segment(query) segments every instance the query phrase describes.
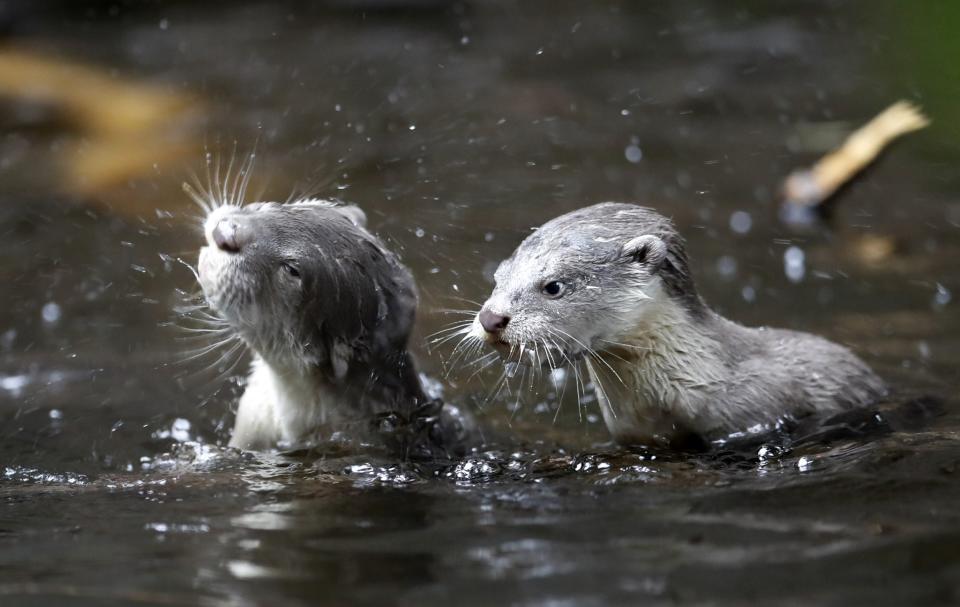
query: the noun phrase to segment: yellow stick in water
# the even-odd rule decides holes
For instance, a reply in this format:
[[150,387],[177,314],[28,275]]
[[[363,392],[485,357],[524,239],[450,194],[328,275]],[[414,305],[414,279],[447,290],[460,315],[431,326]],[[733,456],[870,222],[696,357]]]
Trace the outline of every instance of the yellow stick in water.
[[192,135],[201,117],[198,100],[171,87],[119,77],[106,68],[56,58],[4,46],[0,51],[0,96],[48,106],[56,110],[67,119],[78,135],[61,148],[65,187],[73,194],[100,196],[126,184],[131,180],[151,176],[157,164],[163,162],[179,163],[196,149]]
[[811,168],[798,170],[789,175],[783,186],[783,194],[786,203],[803,207],[815,207],[832,196],[839,188],[876,159],[883,149],[899,136],[927,127],[931,123],[916,106],[906,101],[899,101],[889,107],[847,138],[841,147],[825,156]]

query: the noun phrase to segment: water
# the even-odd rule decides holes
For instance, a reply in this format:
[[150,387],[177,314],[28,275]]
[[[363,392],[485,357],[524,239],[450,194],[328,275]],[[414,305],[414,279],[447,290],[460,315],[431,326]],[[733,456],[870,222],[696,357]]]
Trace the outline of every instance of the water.
[[[109,132],[129,167],[93,181],[93,151],[105,130],[48,102],[2,100],[0,155],[0,598],[3,604],[524,604],[945,604],[960,601],[960,451],[958,429],[960,191],[952,67],[942,62],[953,53],[954,9],[816,2],[799,5],[697,1],[660,4],[545,2],[454,4],[423,2],[399,11],[386,2],[336,2],[311,10],[300,3],[88,5],[10,3],[0,13],[6,43],[53,57],[102,65],[121,81],[148,81],[195,104],[141,136]],[[892,431],[838,435],[784,448],[776,442],[705,454],[629,452],[611,444],[589,393],[578,411],[569,374],[484,402],[497,373],[443,367],[451,348],[427,351],[425,337],[459,317],[442,312],[486,297],[493,269],[533,227],[567,210],[602,200],[641,201],[671,216],[687,236],[698,285],[708,302],[735,320],[813,331],[851,345],[905,396],[942,395],[939,415],[899,419]],[[229,157],[236,139],[240,153],[258,147],[256,188],[284,200],[294,184],[319,181],[322,193],[359,203],[375,228],[413,270],[423,295],[415,348],[425,374],[442,382],[445,398],[477,413],[492,444],[461,462],[415,465],[329,446],[323,453],[244,457],[216,447],[226,441],[239,382],[220,379],[215,358],[178,363],[190,347],[168,323],[193,276],[176,258],[193,261],[201,237],[180,184],[210,153]],[[927,107],[935,126],[898,144],[843,195],[831,224],[796,233],[777,221],[776,189],[790,170],[811,163],[843,133],[902,96]],[[150,152],[140,163],[135,150],[183,132],[179,153]]]

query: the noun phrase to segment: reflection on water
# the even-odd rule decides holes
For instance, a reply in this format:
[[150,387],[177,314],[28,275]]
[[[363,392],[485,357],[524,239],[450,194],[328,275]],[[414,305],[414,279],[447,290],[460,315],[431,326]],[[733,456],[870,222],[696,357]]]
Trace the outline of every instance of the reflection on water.
[[[693,0],[654,6],[627,2],[421,3],[402,11],[379,2],[295,3],[114,5],[101,3],[0,6],[0,29],[11,52],[84,66],[75,86],[104,77],[114,90],[157,91],[192,108],[124,140],[119,176],[80,190],[63,169],[73,160],[102,161],[93,132],[61,97],[0,100],[0,493],[0,595],[14,603],[304,604],[327,603],[481,604],[739,603],[795,597],[801,603],[949,603],[959,599],[957,393],[960,223],[952,80],[935,70],[953,42],[917,33],[943,27],[955,12],[813,3],[787,7]],[[700,290],[722,313],[739,321],[815,331],[852,346],[903,393],[900,404],[925,393],[947,397],[935,412],[884,413],[884,425],[825,430],[798,444],[773,440],[692,454],[624,450],[611,445],[589,389],[578,407],[574,373],[559,373],[524,390],[489,396],[500,369],[443,368],[452,343],[428,351],[425,339],[486,296],[494,268],[536,224],[574,208],[603,200],[642,201],[671,216],[687,237]],[[258,147],[258,189],[277,199],[309,186],[362,205],[375,229],[414,271],[423,298],[415,347],[426,375],[441,383],[446,398],[478,413],[490,444],[461,461],[412,464],[333,447],[317,455],[242,455],[224,449],[238,382],[217,380],[216,358],[182,362],[188,347],[170,327],[171,311],[194,280],[180,260],[193,261],[201,237],[179,184],[203,166],[202,147],[226,155]],[[776,187],[793,168],[808,165],[847,132],[899,97],[920,101],[935,125],[891,149],[876,167],[847,190],[830,223],[793,232],[777,220]]]

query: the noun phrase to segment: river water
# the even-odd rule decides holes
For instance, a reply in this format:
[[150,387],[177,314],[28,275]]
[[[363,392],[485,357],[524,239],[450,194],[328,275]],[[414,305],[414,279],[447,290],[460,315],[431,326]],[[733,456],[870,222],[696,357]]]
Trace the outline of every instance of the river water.
[[[960,151],[957,142],[955,9],[900,4],[721,2],[346,2],[322,3],[6,3],[0,13],[5,47],[100,70],[112,81],[141,83],[191,101],[143,136],[118,133],[119,113],[93,128],[88,114],[70,111],[68,86],[41,102],[8,95],[0,101],[0,601],[4,605],[123,604],[192,605],[371,604],[542,605],[953,604],[960,600],[960,398],[960,316]],[[645,203],[672,217],[688,240],[695,277],[706,300],[735,321],[812,331],[851,346],[899,390],[886,427],[860,436],[842,433],[784,448],[778,443],[701,455],[622,450],[611,443],[589,390],[579,412],[571,382],[488,397],[499,370],[447,369],[451,347],[428,348],[427,336],[459,318],[447,309],[472,309],[490,290],[492,270],[533,227],[563,212],[605,199]],[[269,198],[286,199],[293,187],[316,182],[321,193],[360,204],[374,229],[414,271],[422,295],[414,347],[424,372],[442,386],[445,398],[477,414],[491,444],[462,461],[432,466],[399,463],[375,454],[243,455],[224,450],[244,362],[189,356],[173,310],[195,286],[187,264],[195,262],[201,237],[180,183],[211,158],[241,155],[257,150],[255,185]],[[798,230],[778,221],[777,188],[789,171],[809,164],[851,130],[900,97],[926,107],[934,126],[899,143],[841,195],[830,222]],[[86,163],[102,136],[121,141],[107,164],[124,166],[95,184]],[[154,156],[151,141],[175,135],[185,151]],[[904,404],[929,394],[925,411]]]

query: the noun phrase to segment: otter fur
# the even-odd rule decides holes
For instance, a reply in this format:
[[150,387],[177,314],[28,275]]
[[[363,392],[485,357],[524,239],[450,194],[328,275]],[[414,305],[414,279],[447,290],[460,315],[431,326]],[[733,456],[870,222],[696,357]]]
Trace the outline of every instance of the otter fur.
[[690,273],[683,239],[668,219],[648,208],[627,204],[605,203],[571,212],[549,221],[525,239],[495,273],[496,287],[474,320],[470,335],[493,346],[508,360],[535,353],[538,360],[571,362],[583,358],[594,382],[603,418],[615,441],[626,444],[667,445],[688,434],[713,441],[737,433],[773,428],[779,422],[812,414],[834,414],[876,403],[887,391],[884,382],[849,349],[808,333],[768,328],[748,328],[724,318],[709,308],[699,295]]
[[367,440],[370,428],[385,416],[408,421],[425,411],[429,439],[438,444],[446,440],[452,450],[465,435],[465,421],[453,407],[434,404],[422,388],[416,366],[407,344],[415,316],[417,296],[413,277],[396,256],[365,228],[365,215],[359,208],[313,199],[284,204],[268,202],[212,207],[204,222],[206,245],[200,250],[198,277],[208,304],[255,354],[229,445],[251,450],[298,446],[320,436],[345,435]]

